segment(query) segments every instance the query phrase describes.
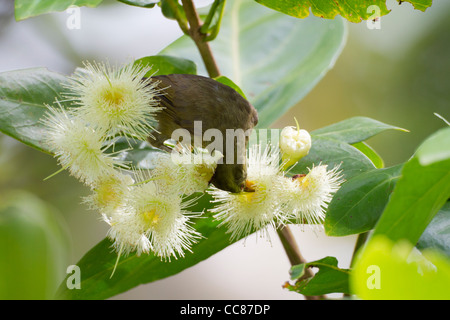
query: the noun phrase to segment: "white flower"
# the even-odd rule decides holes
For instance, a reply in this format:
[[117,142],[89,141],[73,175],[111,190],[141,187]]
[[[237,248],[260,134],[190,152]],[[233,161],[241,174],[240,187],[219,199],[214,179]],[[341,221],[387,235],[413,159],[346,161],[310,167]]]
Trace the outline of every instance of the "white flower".
[[280,142],[280,149],[282,153],[282,159],[284,163],[284,168],[287,168],[297,162],[302,158],[308,154],[311,147],[311,137],[308,131],[299,128],[297,120],[297,128],[290,126],[286,127],[281,131]]
[[110,217],[117,211],[121,211],[123,207],[127,205],[127,200],[130,196],[130,192],[134,181],[131,176],[118,171],[115,175],[105,177],[95,183],[92,187],[92,194],[84,198],[84,202],[88,204],[91,208],[99,211],[103,215]]
[[215,171],[218,161],[224,156],[216,150],[212,155],[196,148],[193,152],[185,148],[179,151],[174,150],[170,153],[160,153],[155,156],[152,163],[154,167],[151,174],[155,182],[167,188],[171,188],[173,192],[188,195],[197,192],[204,192],[208,187],[211,179]]
[[75,110],[76,114],[96,128],[107,131],[112,135],[120,134],[126,136],[131,136],[140,140],[146,140],[153,128],[154,114],[161,109],[155,98],[158,94],[156,87],[157,83],[150,78],[142,79],[152,68],[129,64],[122,68],[112,67],[108,64],[84,62],[85,72],[77,71],[70,79],[70,83],[66,87],[70,90],[63,95],[79,106]]
[[131,252],[135,251],[137,256],[139,256],[143,253],[149,253],[152,249],[150,241],[146,235],[145,232],[144,226],[135,211],[131,208],[125,207],[121,211],[110,217],[104,216],[105,221],[111,226],[107,234],[110,239],[114,241],[113,246],[120,256],[122,254],[127,255]]
[[327,165],[319,165],[313,167],[308,174],[296,175],[291,179],[286,180],[285,187],[285,191],[283,194],[283,202],[286,204],[284,210],[288,217],[297,221],[297,223],[316,224],[322,223],[325,217],[325,212],[329,203],[332,199],[333,194],[338,190],[343,182],[342,176],[338,165],[331,170],[327,170]]
[[250,234],[255,231],[264,233],[268,236],[266,227],[271,226],[276,227],[277,224],[283,224],[285,219],[282,215],[280,198],[279,196],[283,189],[284,176],[281,174],[279,166],[279,157],[277,148],[265,147],[264,152],[258,144],[250,148],[249,152],[246,185],[243,192],[238,194],[229,192],[214,188],[208,191],[214,198],[213,202],[218,204],[211,210],[215,218],[222,221],[220,226],[226,225],[231,235],[231,239],[237,239]]
[[111,155],[109,155],[104,152],[110,145],[105,144],[105,133],[100,130],[94,130],[78,119],[71,118],[60,105],[59,109],[49,107],[48,111],[42,121],[47,130],[46,143],[50,151],[54,153],[63,169],[68,169],[72,175],[88,185],[92,185],[104,178],[115,174],[115,167],[123,165]]
[[114,241],[114,246],[118,252],[123,252],[127,254],[132,251],[136,251],[138,255],[143,252],[147,253],[151,250],[162,259],[169,260],[172,256],[176,258],[183,255],[186,250],[190,251],[191,246],[202,236],[190,225],[190,218],[199,216],[198,214],[186,211],[185,208],[191,205],[191,202],[183,202],[181,197],[176,194],[163,192],[165,190],[159,190],[157,185],[152,181],[137,185],[131,190],[127,208],[120,214],[114,215],[107,221],[111,226],[108,236]]

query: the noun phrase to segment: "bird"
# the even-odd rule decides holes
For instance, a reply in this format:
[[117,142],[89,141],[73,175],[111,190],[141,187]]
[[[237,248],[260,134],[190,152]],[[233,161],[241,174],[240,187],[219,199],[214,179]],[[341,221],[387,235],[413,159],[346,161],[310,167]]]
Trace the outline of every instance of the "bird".
[[[160,93],[157,98],[162,109],[155,114],[156,126],[147,140],[152,146],[162,149],[167,149],[165,141],[172,138],[172,133],[178,129],[185,129],[190,135],[191,141],[195,141],[195,135],[203,134],[210,129],[218,129],[222,135],[224,141],[215,141],[214,147],[223,154],[223,158],[218,164],[210,182],[214,187],[233,193],[239,193],[244,189],[247,176],[246,153],[249,139],[249,135],[258,122],[258,114],[253,105],[234,89],[211,78],[199,75],[185,74],[154,75],[151,78],[155,83]],[[227,135],[228,132],[245,132],[245,141]],[[197,147],[206,148],[212,142],[202,138],[202,145]],[[233,140],[233,149],[227,149],[227,138]],[[201,130],[197,126],[200,122]],[[226,154],[232,151],[233,155]]]

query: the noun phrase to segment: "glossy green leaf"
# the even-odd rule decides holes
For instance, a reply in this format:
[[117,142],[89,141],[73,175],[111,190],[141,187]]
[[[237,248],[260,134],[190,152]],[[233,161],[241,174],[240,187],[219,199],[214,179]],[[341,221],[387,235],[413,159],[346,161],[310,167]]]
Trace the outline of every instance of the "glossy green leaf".
[[137,64],[146,65],[153,67],[145,76],[147,77],[159,75],[178,74],[197,74],[197,68],[195,63],[189,60],[181,58],[170,56],[158,55],[140,58],[133,63]]
[[446,127],[437,131],[428,138],[418,149],[416,153],[419,160],[420,164],[425,166],[430,164],[448,159],[450,159],[450,127]]
[[[160,4],[162,14],[167,18],[169,19],[176,20],[176,13],[170,5],[167,0],[161,0],[159,6]],[[178,1],[174,1],[174,3],[177,7],[177,9],[178,11],[185,21],[186,21],[186,19],[183,7],[182,6]]]
[[44,68],[29,69],[0,73],[0,131],[20,141],[41,151],[46,152],[45,147],[42,143],[46,133],[44,127],[39,121],[45,113],[47,109],[45,104],[52,105],[55,101],[55,97],[62,101],[61,92],[64,91],[63,84],[67,82],[67,78],[63,75],[48,70]]
[[450,258],[450,202],[447,202],[435,216],[423,233],[418,242],[416,246],[421,250],[430,248],[438,250],[444,253]]
[[315,136],[324,137],[329,137],[339,141],[351,144],[367,140],[367,139],[387,130],[398,130],[407,132],[407,130],[394,126],[366,117],[353,117],[322,128],[312,131]]
[[405,239],[415,244],[419,239],[426,227],[450,196],[450,160],[435,163],[428,166],[421,166],[417,158],[414,157],[404,165],[399,179],[395,187],[389,202],[378,223],[375,228],[374,235],[385,235],[393,241],[401,239]]
[[118,1],[129,5],[146,8],[153,8],[156,4],[160,2],[160,0],[118,0]]
[[[424,231],[439,210],[446,202],[450,197],[450,159],[441,156],[437,147],[437,143],[442,143],[445,148],[445,143],[442,138],[442,134],[446,135],[447,130],[441,130],[432,135],[419,146],[415,156],[406,163],[403,168],[401,173],[401,177],[398,181],[390,200],[375,229],[374,235],[384,235],[394,241],[401,239],[406,239],[415,245]],[[425,159],[433,159],[432,163],[425,166],[420,163],[420,158]],[[436,153],[438,159],[446,159],[436,163]]]
[[82,6],[95,7],[99,5],[103,0],[15,0],[15,16],[16,20],[23,20],[35,16],[43,14],[52,12],[63,11],[72,6]]
[[291,291],[297,292],[307,296],[321,295],[331,293],[349,293],[349,279],[350,269],[342,269],[338,267],[338,262],[336,258],[328,256],[322,259],[304,264],[296,265],[291,268],[291,280],[297,280],[303,276],[306,268],[318,268],[319,270],[312,278],[305,278],[295,282],[295,284],[285,284],[284,287]]
[[401,165],[384,169],[374,169],[361,174],[351,179],[343,185],[334,196],[328,208],[324,224],[326,234],[330,236],[342,236],[361,233],[373,229],[384,209],[385,208],[396,182],[400,176]]
[[59,213],[46,203],[27,191],[14,191],[2,192],[0,199],[0,250],[1,254],[0,265],[0,299],[5,300],[40,299],[51,299],[58,285],[65,275],[69,254],[69,243],[64,225],[59,219]]
[[380,155],[371,147],[366,143],[364,142],[359,142],[351,145],[356,148],[369,158],[372,162],[376,168],[380,169],[384,167],[384,162]]
[[220,76],[213,79],[232,88],[235,90],[242,96],[246,99],[246,97],[244,93],[241,88],[236,85],[232,80],[224,76]]
[[351,293],[356,295],[359,299],[374,300],[421,300],[425,299],[436,300],[448,300],[450,296],[450,260],[435,251],[424,251],[422,256],[411,244],[406,241],[393,242],[383,235],[373,237],[358,256],[350,277],[350,283]]
[[[282,1],[272,0],[256,0],[256,2],[273,9],[298,18],[304,18],[308,17],[311,11],[313,15],[323,18],[330,19],[334,19],[338,14],[350,21],[356,23],[365,20],[371,20],[387,14],[391,11],[386,7],[386,0],[337,0],[333,1],[313,0],[286,0]],[[401,2],[409,2],[413,4],[415,8],[422,11],[431,6],[433,0],[405,0]]]
[[[318,82],[333,65],[342,50],[346,37],[346,27],[342,19],[324,21],[316,18],[303,20],[293,18],[266,8],[251,1],[237,0],[227,2],[219,34],[215,40],[210,42],[211,48],[222,75],[227,77],[240,87],[250,101],[259,112],[259,127],[267,127],[280,117],[306,95]],[[198,51],[189,37],[183,36],[164,49],[160,54],[182,57],[196,62],[201,75],[207,75]]]

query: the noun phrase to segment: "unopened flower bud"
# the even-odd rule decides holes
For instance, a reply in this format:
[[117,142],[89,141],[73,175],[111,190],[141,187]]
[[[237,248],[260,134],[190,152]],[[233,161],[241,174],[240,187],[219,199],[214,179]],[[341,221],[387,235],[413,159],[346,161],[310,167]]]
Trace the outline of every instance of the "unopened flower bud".
[[297,127],[289,126],[282,129],[280,140],[280,148],[282,153],[283,167],[285,169],[299,161],[302,158],[308,154],[311,147],[311,137],[307,130],[301,129],[300,130],[297,122]]

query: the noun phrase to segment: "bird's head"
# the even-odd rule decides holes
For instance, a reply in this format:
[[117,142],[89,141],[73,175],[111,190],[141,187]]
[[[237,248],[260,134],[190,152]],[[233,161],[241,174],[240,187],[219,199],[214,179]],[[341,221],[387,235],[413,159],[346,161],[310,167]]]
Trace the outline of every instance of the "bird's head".
[[244,188],[247,175],[246,168],[246,164],[219,164],[210,182],[217,188],[228,191],[233,193],[237,193],[241,192]]

